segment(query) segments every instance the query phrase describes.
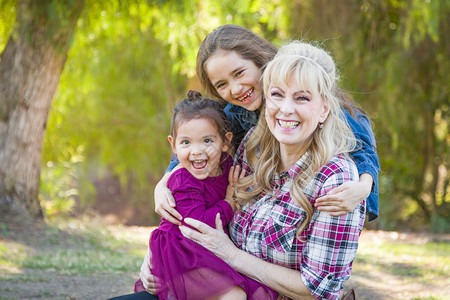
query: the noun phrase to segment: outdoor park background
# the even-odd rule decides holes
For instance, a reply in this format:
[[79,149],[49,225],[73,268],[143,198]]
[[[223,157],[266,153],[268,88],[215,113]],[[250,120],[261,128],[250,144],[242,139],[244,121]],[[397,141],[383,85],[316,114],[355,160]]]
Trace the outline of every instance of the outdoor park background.
[[[371,117],[380,157],[380,219],[366,225],[368,237],[379,237],[377,246],[363,246],[358,256],[361,273],[377,270],[397,277],[398,283],[385,274],[369,282],[357,281],[358,286],[369,286],[390,278],[385,286],[371,288],[380,300],[392,288],[414,283],[419,291],[431,291],[415,299],[444,299],[449,289],[450,175],[449,93],[450,73],[450,2],[443,0],[338,0],[273,0],[210,0],[162,1],[102,0],[64,1],[0,0],[0,158],[0,271],[0,297],[34,298],[99,298],[95,291],[108,290],[119,285],[107,280],[89,289],[101,276],[85,277],[92,273],[118,274],[116,280],[128,278],[124,287],[133,282],[144,254],[149,226],[158,225],[159,217],[154,213],[153,188],[163,174],[170,159],[170,148],[166,138],[169,132],[172,109],[188,89],[201,89],[195,74],[195,61],[198,48],[205,35],[226,22],[243,25],[279,46],[293,38],[320,42],[335,58],[341,73],[341,84]],[[73,274],[80,277],[78,289],[57,286],[53,280],[75,280]],[[17,123],[10,121],[23,109],[34,105],[40,108]],[[409,288],[410,295],[397,291],[393,299],[412,299],[419,296],[414,288]],[[8,132],[21,142],[15,151],[7,151],[11,141]],[[23,104],[17,95],[30,95]],[[24,56],[29,63],[16,68]],[[147,227],[120,227],[123,225],[138,225]],[[35,288],[29,291],[23,288],[34,284]],[[41,118],[43,126],[33,126]],[[41,82],[46,76],[54,79]],[[138,237],[127,235],[138,232]]]

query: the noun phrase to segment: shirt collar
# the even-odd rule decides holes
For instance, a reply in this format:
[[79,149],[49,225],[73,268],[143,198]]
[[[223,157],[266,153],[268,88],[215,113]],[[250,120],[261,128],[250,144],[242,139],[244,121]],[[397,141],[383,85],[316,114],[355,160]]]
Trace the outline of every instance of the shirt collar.
[[229,111],[235,114],[242,115],[254,116],[258,117],[258,113],[255,111],[250,111],[240,106],[234,105],[230,103],[228,103],[226,107],[228,110]]
[[308,150],[288,171],[283,172],[280,174],[275,174],[273,181],[275,187],[279,187],[283,185],[289,179],[293,179],[303,170],[305,170],[310,163],[311,161],[311,154],[309,150]]
[[301,170],[305,170],[307,167],[311,162],[311,154],[309,150],[308,150],[287,172],[291,178],[295,178],[300,172]]

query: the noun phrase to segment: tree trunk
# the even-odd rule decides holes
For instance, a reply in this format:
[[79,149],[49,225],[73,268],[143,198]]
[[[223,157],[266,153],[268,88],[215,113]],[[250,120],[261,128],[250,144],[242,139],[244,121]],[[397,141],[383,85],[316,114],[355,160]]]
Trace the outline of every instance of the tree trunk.
[[84,5],[84,1],[49,1],[19,0],[15,26],[0,60],[0,215],[11,213],[43,217],[38,198],[40,179],[41,149],[48,116],[54,94],[57,88],[62,70],[66,60],[70,42],[76,22]]

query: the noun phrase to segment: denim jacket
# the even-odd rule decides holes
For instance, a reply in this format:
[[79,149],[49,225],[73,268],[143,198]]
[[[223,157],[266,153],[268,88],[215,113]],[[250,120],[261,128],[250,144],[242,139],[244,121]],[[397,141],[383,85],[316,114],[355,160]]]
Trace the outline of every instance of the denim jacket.
[[[378,174],[380,169],[378,156],[376,150],[376,142],[369,118],[364,114],[357,110],[354,111],[356,119],[355,120],[347,110],[343,109],[346,119],[354,134],[357,140],[357,148],[350,154],[355,162],[358,169],[359,175],[366,173],[370,174],[373,179],[373,184],[371,192],[369,196],[366,200],[367,208],[367,213],[370,221],[376,219],[379,213],[378,190]],[[233,134],[233,145],[237,148],[242,139],[250,128],[256,125],[259,116],[257,112],[247,110],[239,106],[228,103],[224,109],[224,111],[231,124],[231,131]],[[169,166],[166,171],[171,171],[178,163],[177,156],[173,155]]]
[[379,214],[378,172],[380,171],[379,158],[376,151],[376,142],[369,118],[365,114],[355,109],[354,111],[355,117],[354,119],[347,110],[343,109],[348,123],[354,134],[357,141],[357,146],[355,150],[351,152],[351,156],[355,162],[358,170],[359,175],[366,173],[370,174],[373,179],[373,184],[371,192],[369,196],[366,200],[367,210],[369,221],[375,220]]
[[260,114],[254,111],[249,111],[242,107],[233,105],[228,103],[224,109],[224,111],[229,121],[230,121],[231,131],[233,134],[233,139],[232,144],[236,150],[239,146],[241,141],[252,127],[256,125]]

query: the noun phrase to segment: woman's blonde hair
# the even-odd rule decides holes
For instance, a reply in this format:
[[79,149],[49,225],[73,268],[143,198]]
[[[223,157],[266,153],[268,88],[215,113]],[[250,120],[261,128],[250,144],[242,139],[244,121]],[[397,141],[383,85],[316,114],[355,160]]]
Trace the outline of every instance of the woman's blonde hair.
[[[297,232],[297,237],[309,223],[314,212],[314,208],[302,191],[315,175],[315,173],[333,157],[339,154],[346,154],[354,149],[356,142],[354,135],[347,123],[340,105],[339,97],[338,76],[334,62],[330,55],[322,49],[307,43],[299,41],[294,41],[282,47],[273,60],[269,62],[263,73],[264,91],[266,95],[270,86],[281,84],[287,85],[292,75],[302,89],[310,91],[314,95],[320,94],[321,99],[329,106],[330,111],[321,128],[317,128],[313,134],[307,157],[306,168],[295,178],[290,191],[291,197],[306,211],[306,217]],[[236,200],[239,208],[264,193],[271,193],[271,183],[275,175],[280,172],[279,167],[281,165],[280,144],[270,132],[265,118],[261,116],[254,132],[246,143],[246,151],[248,163],[254,173],[240,181],[236,195]],[[262,114],[266,112],[263,107]]]

